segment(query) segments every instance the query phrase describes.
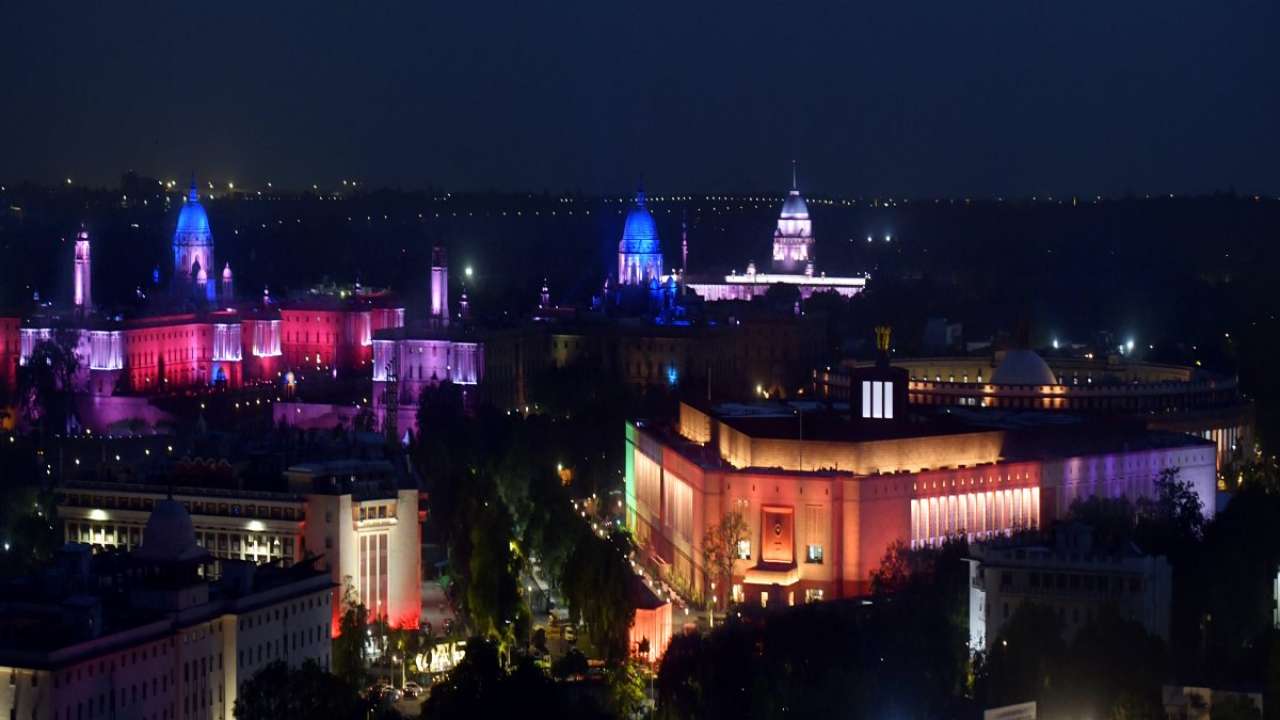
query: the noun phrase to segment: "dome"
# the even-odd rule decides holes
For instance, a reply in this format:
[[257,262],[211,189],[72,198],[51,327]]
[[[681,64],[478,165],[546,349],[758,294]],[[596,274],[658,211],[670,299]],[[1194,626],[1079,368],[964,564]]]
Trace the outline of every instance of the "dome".
[[196,560],[206,556],[207,552],[196,544],[194,529],[190,515],[182,504],[172,499],[164,499],[156,502],[143,531],[142,546],[135,552],[138,557],[148,560],[175,561]]
[[1051,369],[1037,353],[1028,349],[1017,349],[1008,351],[999,365],[992,374],[990,383],[1000,385],[1055,385],[1057,382]]
[[209,221],[205,210],[200,203],[197,188],[193,181],[186,200],[179,214],[175,234],[175,241],[186,236],[197,235],[206,237],[210,235]]
[[809,214],[806,202],[800,195],[797,190],[793,189],[784,203],[780,216],[781,219],[809,219]]
[[633,254],[655,254],[660,252],[657,228],[653,217],[646,207],[644,191],[638,191],[635,197],[634,205],[627,215],[619,248],[619,252]]

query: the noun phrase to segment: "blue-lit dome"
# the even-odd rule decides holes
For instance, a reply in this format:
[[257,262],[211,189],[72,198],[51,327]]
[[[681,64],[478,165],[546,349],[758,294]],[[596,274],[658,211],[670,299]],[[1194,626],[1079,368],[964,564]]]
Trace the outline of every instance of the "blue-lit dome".
[[646,206],[644,191],[638,191],[635,197],[634,205],[627,215],[619,248],[619,253],[640,254],[655,254],[660,252],[660,243],[655,221]]
[[183,236],[201,235],[207,237],[210,233],[209,221],[206,212],[200,203],[198,192],[193,181],[186,201],[179,214],[175,234],[175,240]]
[[780,217],[783,219],[809,219],[809,213],[806,202],[794,188],[790,193],[783,205]]

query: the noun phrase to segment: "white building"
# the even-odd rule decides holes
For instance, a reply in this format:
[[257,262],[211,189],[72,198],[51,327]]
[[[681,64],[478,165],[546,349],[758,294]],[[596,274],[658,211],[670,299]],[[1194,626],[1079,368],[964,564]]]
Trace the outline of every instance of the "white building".
[[998,540],[973,546],[969,560],[970,651],[982,651],[999,638],[1002,628],[1022,604],[1034,603],[1058,613],[1067,639],[1109,606],[1143,625],[1146,631],[1169,641],[1171,570],[1166,558],[1144,555],[1131,546],[1115,552],[1093,546],[1090,528],[1078,524],[1059,527],[1053,545]]
[[[417,626],[421,610],[420,522],[417,487],[404,487],[392,463],[382,460],[347,460],[296,465],[285,471],[288,492],[272,492],[207,488],[172,488],[172,497],[190,513],[197,545],[218,560],[239,560],[288,566],[315,555],[317,568],[327,571],[334,589],[331,610],[336,619],[344,587],[350,583],[372,618],[385,619],[394,625]],[[59,489],[58,510],[67,542],[81,542],[104,548],[136,549],[141,541],[143,528],[168,494],[167,487],[118,483],[73,483]]]
[[87,545],[68,545],[60,555],[58,571],[23,591],[20,587],[6,587],[0,611],[0,717],[19,720],[231,720],[238,691],[257,669],[279,659],[295,667],[308,660],[329,667],[333,587],[328,575],[303,564],[287,568],[223,562],[221,580],[209,581],[210,555],[197,544],[191,517],[177,500],[156,502],[137,551],[93,554]]

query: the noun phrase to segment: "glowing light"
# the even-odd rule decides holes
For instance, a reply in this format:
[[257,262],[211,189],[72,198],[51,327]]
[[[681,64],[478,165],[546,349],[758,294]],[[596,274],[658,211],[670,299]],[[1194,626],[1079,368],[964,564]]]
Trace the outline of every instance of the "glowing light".
[[473,269],[471,265],[467,265],[464,269],[464,274],[467,278],[471,278],[473,275]]

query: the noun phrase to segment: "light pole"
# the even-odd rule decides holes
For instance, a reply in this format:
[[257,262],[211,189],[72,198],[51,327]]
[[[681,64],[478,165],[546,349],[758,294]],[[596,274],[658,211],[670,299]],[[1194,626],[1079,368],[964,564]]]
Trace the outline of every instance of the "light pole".
[[710,584],[711,594],[710,600],[708,604],[708,615],[709,629],[714,628],[714,608],[717,600],[716,591],[716,584],[713,580]]

